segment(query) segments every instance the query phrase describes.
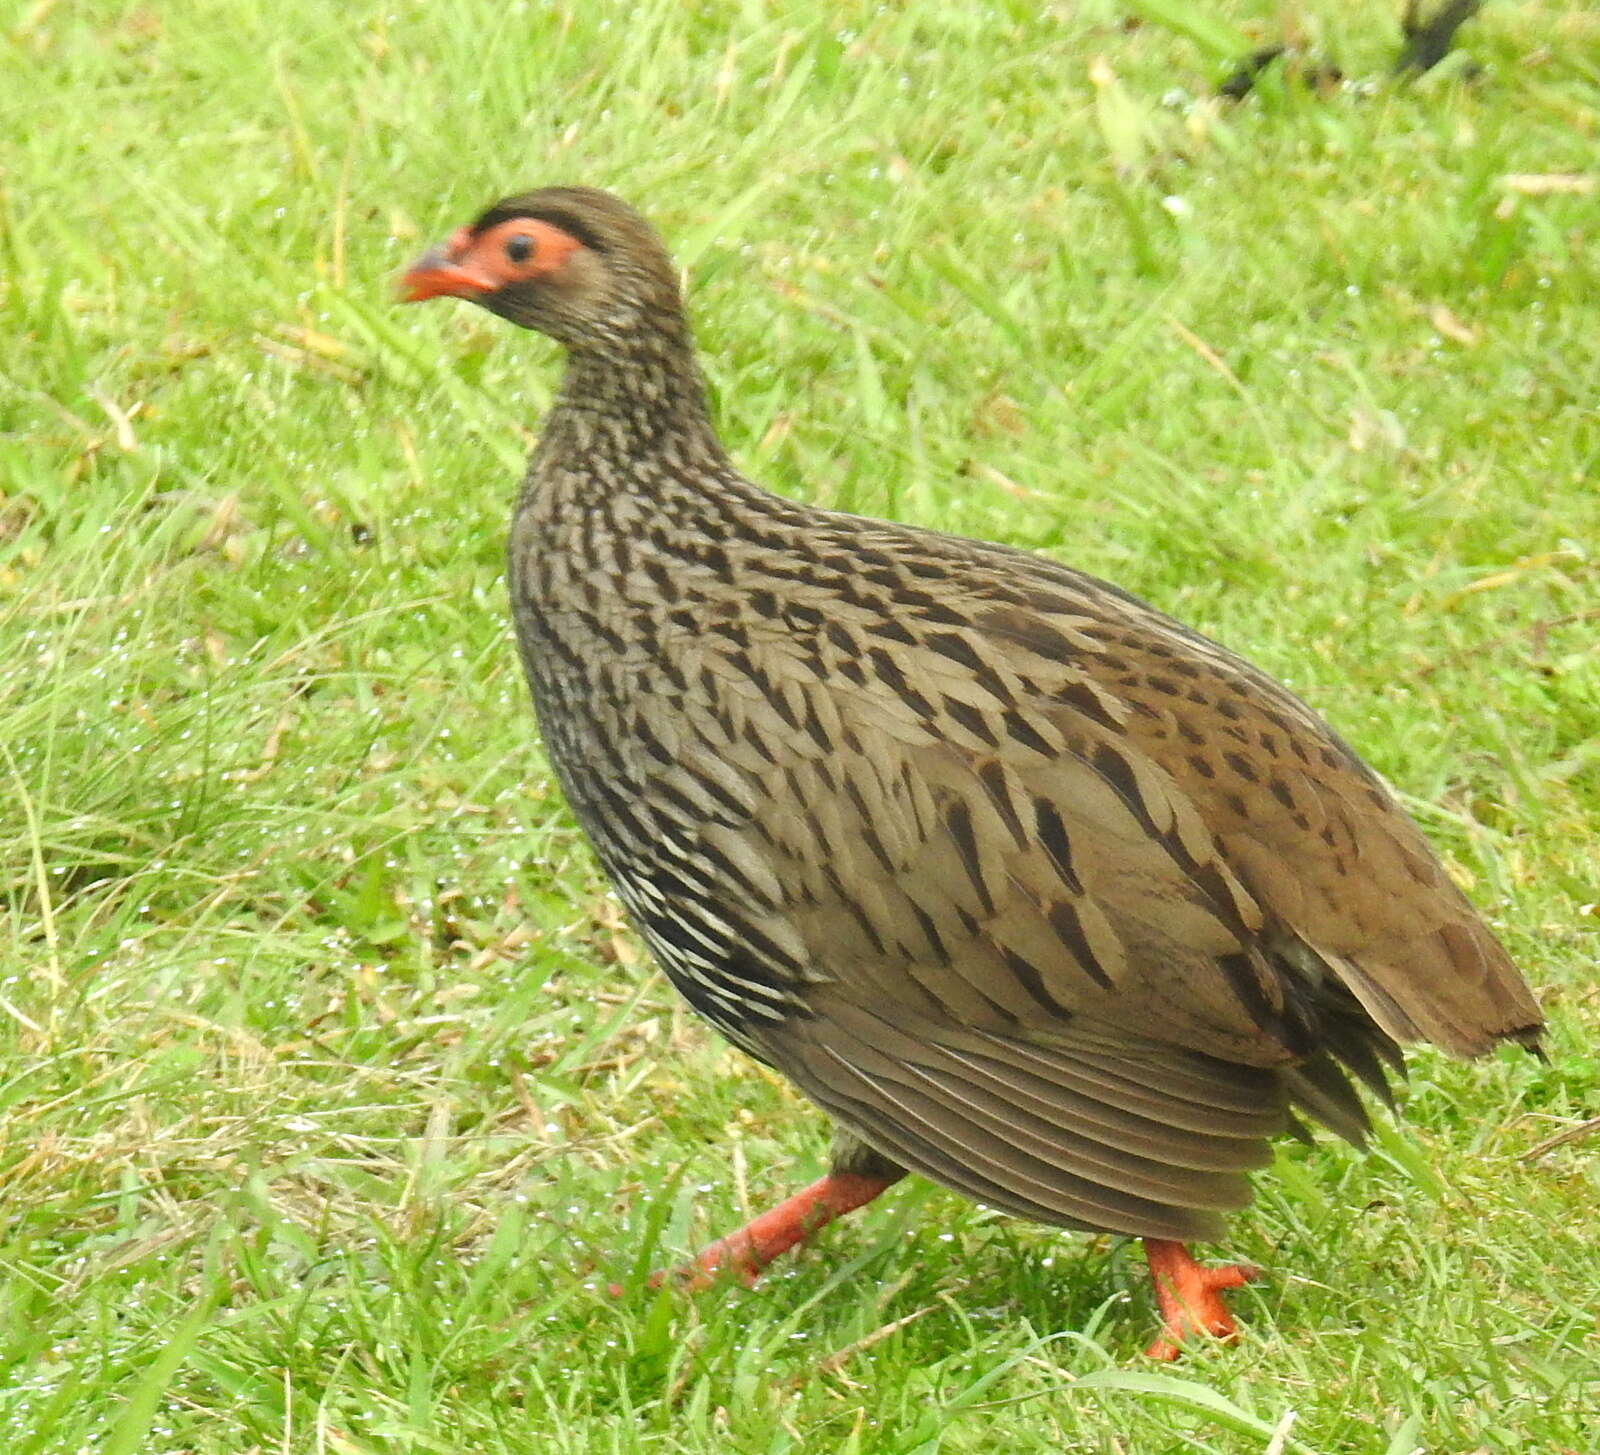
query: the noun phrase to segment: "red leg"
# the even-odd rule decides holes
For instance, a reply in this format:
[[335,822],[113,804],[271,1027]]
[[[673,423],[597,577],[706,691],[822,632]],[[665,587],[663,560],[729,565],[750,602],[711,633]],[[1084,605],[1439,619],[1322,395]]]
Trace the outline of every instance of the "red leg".
[[[898,1178],[875,1177],[853,1173],[831,1173],[757,1217],[741,1229],[708,1245],[689,1263],[668,1273],[656,1273],[649,1282],[653,1288],[672,1276],[692,1288],[706,1287],[726,1270],[734,1271],[747,1286],[752,1285],[763,1267],[831,1221],[871,1201]],[[613,1284],[609,1291],[616,1296],[623,1291]]]
[[1183,1343],[1197,1333],[1224,1340],[1236,1338],[1237,1329],[1220,1296],[1222,1290],[1238,1287],[1257,1275],[1258,1270],[1248,1265],[1227,1265],[1210,1269],[1194,1261],[1183,1243],[1145,1238],[1144,1247],[1163,1323],[1163,1332],[1145,1351],[1148,1357],[1163,1361],[1176,1360]]

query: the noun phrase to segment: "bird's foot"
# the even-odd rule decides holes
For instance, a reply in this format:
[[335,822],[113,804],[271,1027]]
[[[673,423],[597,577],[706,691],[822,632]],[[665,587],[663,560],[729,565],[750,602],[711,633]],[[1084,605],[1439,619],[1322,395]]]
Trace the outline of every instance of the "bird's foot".
[[[834,1219],[871,1201],[896,1179],[849,1173],[831,1173],[754,1219],[739,1230],[708,1245],[690,1261],[674,1269],[659,1271],[649,1277],[648,1286],[654,1289],[669,1281],[691,1290],[699,1290],[731,1275],[750,1288],[766,1265]],[[614,1283],[607,1290],[618,1297],[624,1290]]]
[[1240,1286],[1259,1276],[1260,1270],[1251,1265],[1240,1264],[1206,1267],[1193,1260],[1183,1243],[1146,1238],[1143,1243],[1163,1324],[1162,1334],[1145,1350],[1147,1357],[1168,1363],[1178,1358],[1185,1343],[1198,1334],[1225,1341],[1237,1338],[1237,1328],[1223,1301],[1222,1291]]

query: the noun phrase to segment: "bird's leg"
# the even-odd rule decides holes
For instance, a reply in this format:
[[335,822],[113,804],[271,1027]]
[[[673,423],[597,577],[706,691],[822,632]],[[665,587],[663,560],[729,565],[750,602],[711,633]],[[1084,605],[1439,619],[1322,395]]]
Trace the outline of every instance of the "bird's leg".
[[654,1288],[670,1276],[691,1287],[705,1287],[725,1272],[732,1271],[749,1287],[766,1265],[833,1220],[873,1200],[896,1179],[852,1173],[832,1172],[754,1219],[739,1230],[708,1245],[693,1260],[667,1274],[658,1273],[649,1281]]
[[[763,1267],[833,1220],[862,1206],[906,1175],[906,1170],[867,1145],[845,1127],[835,1126],[829,1173],[736,1231],[708,1245],[692,1260],[674,1269],[655,1272],[648,1280],[648,1287],[657,1288],[670,1279],[689,1288],[705,1288],[726,1272],[734,1272],[747,1287],[753,1284]],[[612,1297],[624,1296],[622,1284],[610,1283],[606,1289]]]
[[1197,1333],[1228,1341],[1237,1336],[1236,1327],[1220,1295],[1223,1290],[1238,1287],[1257,1276],[1260,1271],[1249,1265],[1202,1266],[1193,1259],[1183,1243],[1145,1237],[1144,1249],[1163,1323],[1163,1332],[1145,1351],[1149,1358],[1172,1362],[1180,1355],[1182,1343]]

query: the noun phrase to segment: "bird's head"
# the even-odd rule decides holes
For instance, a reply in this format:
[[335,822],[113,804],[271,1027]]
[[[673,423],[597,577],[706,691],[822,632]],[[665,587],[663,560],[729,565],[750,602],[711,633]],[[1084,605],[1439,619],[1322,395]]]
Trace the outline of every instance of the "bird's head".
[[502,199],[416,261],[400,280],[403,300],[413,302],[443,296],[465,298],[519,325],[542,332],[572,350],[605,349],[644,331],[681,330],[679,290],[669,257],[652,228],[628,205],[602,190],[572,187],[551,187]]

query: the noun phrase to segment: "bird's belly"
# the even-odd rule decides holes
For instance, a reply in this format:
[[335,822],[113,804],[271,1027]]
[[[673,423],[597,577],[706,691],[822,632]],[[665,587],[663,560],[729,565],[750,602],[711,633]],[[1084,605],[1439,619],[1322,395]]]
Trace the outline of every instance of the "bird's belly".
[[676,988],[701,1015],[738,1046],[762,1056],[751,1030],[781,1021],[801,1008],[796,991],[807,974],[803,951],[774,916],[779,886],[762,883],[759,866],[732,864],[716,845],[743,829],[752,811],[741,775],[716,759],[715,749],[686,730],[682,706],[683,670],[670,656],[646,651],[575,650],[558,617],[539,626],[519,622],[519,642],[546,751],[567,801],[639,934]]

